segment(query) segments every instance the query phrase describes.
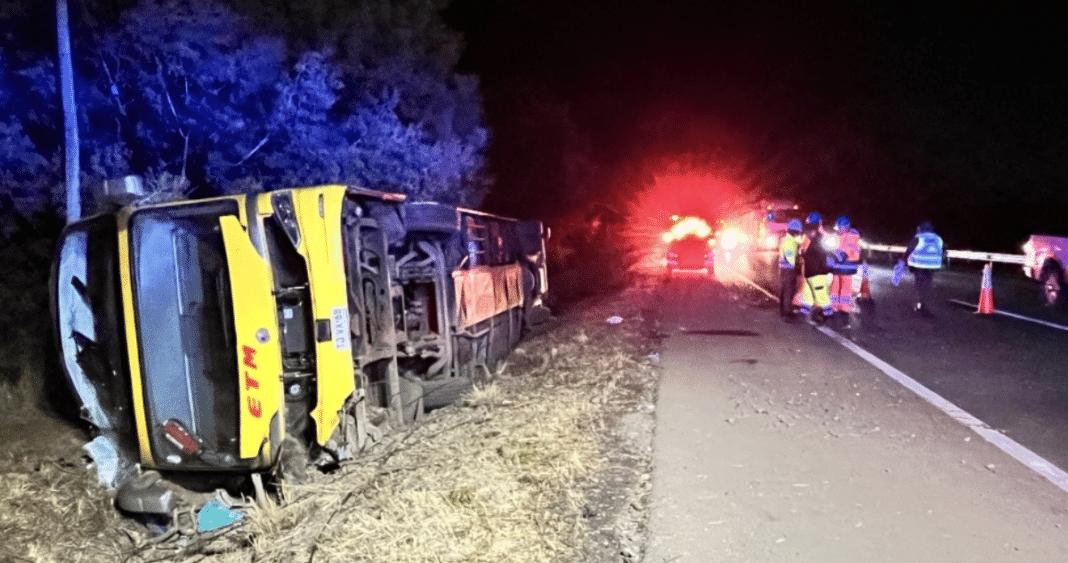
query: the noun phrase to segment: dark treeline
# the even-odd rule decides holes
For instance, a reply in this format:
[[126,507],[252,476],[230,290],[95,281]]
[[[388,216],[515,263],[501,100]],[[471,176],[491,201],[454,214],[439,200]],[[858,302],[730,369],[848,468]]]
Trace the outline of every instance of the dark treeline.
[[[80,0],[69,3],[83,174],[88,195],[103,180],[134,174],[146,178],[149,190],[179,196],[202,196],[326,182],[342,182],[403,191],[416,198],[478,206],[489,184],[482,170],[487,137],[477,79],[455,72],[463,37],[442,22],[443,0],[290,1],[286,0]],[[22,5],[6,3],[0,14],[0,178],[3,194],[26,216],[58,204],[62,188],[62,123],[57,82],[53,3],[25,1]]]

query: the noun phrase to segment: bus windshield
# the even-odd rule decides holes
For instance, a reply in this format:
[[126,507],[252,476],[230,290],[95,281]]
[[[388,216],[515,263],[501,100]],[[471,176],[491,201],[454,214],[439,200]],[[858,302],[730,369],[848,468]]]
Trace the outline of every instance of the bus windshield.
[[[131,256],[135,308],[140,338],[140,356],[147,416],[154,454],[158,463],[194,465],[200,462],[210,465],[230,464],[238,452],[238,373],[229,272],[219,218],[223,214],[237,215],[235,202],[212,202],[195,205],[167,207],[136,212],[130,220]],[[164,431],[176,425],[193,437],[204,449],[184,447]]]

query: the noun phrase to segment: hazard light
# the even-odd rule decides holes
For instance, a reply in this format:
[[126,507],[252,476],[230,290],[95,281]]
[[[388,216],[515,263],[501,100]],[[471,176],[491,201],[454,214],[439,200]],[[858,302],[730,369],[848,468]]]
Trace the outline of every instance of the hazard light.
[[[706,221],[697,217],[684,217],[679,219],[671,228],[669,233],[673,240],[680,240],[689,236],[695,236],[703,239],[708,237],[712,234],[712,230]],[[671,242],[667,238],[666,242]]]

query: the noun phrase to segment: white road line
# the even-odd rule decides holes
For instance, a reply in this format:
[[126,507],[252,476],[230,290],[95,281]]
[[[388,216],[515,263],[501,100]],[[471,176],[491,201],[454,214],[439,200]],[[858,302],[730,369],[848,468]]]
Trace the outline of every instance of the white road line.
[[[986,424],[972,415],[843,336],[827,327],[819,326],[818,330],[869,363],[955,420],[967,427],[998,448],[1043,477],[1064,491],[1068,493],[1068,474],[1047,460],[1005,435],[991,428]],[[733,273],[751,285],[778,302],[778,298],[745,276],[732,269]],[[1021,316],[1025,320],[1030,320],[1068,330],[1068,328]],[[1008,316],[1018,316],[1002,312]],[[971,306],[977,305],[962,303]]]
[[1044,477],[1064,491],[1068,493],[1068,474],[1029,449],[994,429],[913,379],[834,331],[826,327],[816,327],[820,331],[860,357],[937,408],[975,432],[992,444]]
[[[1058,324],[1001,310],[994,309],[992,313],[1046,326],[1060,330],[1068,331],[1068,326]],[[977,304],[965,302],[965,301],[955,299],[951,299],[947,301],[960,305],[974,308],[978,308]]]

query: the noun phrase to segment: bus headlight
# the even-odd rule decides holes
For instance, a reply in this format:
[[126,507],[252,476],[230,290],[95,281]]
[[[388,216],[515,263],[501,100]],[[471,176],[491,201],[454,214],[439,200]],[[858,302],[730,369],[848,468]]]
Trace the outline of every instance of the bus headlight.
[[[288,192],[279,192],[272,195],[271,201],[273,210],[275,215],[287,237],[295,248],[299,248],[300,244],[300,232],[296,217],[294,205],[292,198]],[[250,217],[250,221],[255,219]]]

